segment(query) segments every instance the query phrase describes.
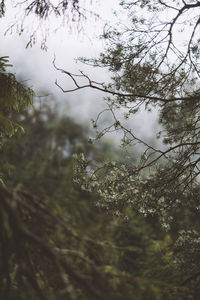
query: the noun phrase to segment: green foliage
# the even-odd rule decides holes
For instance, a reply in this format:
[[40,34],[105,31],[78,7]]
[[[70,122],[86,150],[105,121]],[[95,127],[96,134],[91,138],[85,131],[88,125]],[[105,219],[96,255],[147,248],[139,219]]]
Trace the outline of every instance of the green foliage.
[[4,17],[5,11],[5,2],[6,1],[2,0],[0,2],[0,19],[3,15]]
[[[6,68],[12,66],[8,62],[8,58],[9,57],[5,56],[0,58],[0,144],[1,146],[5,143],[6,139],[11,137],[18,131],[23,132],[23,128],[20,124],[20,121],[16,123],[14,115],[30,106],[32,104],[33,92],[30,88],[28,88],[22,83],[18,82],[14,74],[7,72]],[[0,173],[1,171],[0,178],[0,182],[3,183],[2,178],[2,172],[3,166],[1,166]]]
[[31,89],[26,87],[21,83],[17,81],[15,75],[6,71],[6,68],[12,66],[8,62],[8,57],[6,56],[4,57],[0,57],[0,115],[0,139],[6,137],[10,137],[16,133],[19,129],[23,131],[23,129],[19,124],[14,121],[13,114],[22,110],[28,107],[32,102],[33,93]]
[[[102,37],[107,45],[97,59],[82,59],[82,61],[98,66],[108,68],[112,73],[112,81],[108,84],[98,85],[90,79],[89,87],[106,92],[111,96],[107,100],[112,119],[109,126],[100,130],[98,125],[98,116],[94,124],[99,138],[110,132],[116,131],[122,135],[122,146],[135,152],[140,144],[141,153],[140,160],[123,162],[112,162],[101,164],[96,164],[83,156],[78,157],[77,170],[77,179],[84,189],[98,195],[98,205],[119,216],[126,215],[126,207],[130,205],[145,216],[156,216],[165,230],[171,231],[174,240],[177,239],[177,265],[185,270],[185,278],[182,285],[187,285],[191,287],[190,299],[198,299],[200,275],[194,265],[199,267],[198,240],[200,235],[199,220],[199,209],[200,197],[199,188],[200,160],[199,156],[200,145],[199,114],[200,98],[199,81],[200,75],[199,19],[200,1],[173,1],[147,0],[131,1],[121,1],[122,7],[127,18],[124,18],[125,22],[118,23],[114,26],[107,26]],[[160,130],[152,133],[153,137],[145,140],[132,129],[127,128],[122,117],[118,117],[118,109],[125,113],[125,117],[131,119],[142,108],[148,111],[154,110],[158,116]],[[77,79],[77,75],[70,74],[73,79]],[[157,136],[158,141],[154,141]]]
[[[65,72],[73,79],[77,89],[82,88],[75,80],[83,76],[89,82],[87,86],[107,92],[114,97],[108,98],[108,105],[114,122],[104,130],[98,132],[98,116],[93,126],[97,129],[97,139],[114,130],[122,133],[123,146],[141,144],[144,149],[140,160],[108,162],[106,156],[100,155],[100,150],[89,144],[81,127],[68,118],[59,119],[47,109],[43,112],[32,108],[28,113],[18,113],[31,104],[32,91],[17,81],[14,75],[7,72],[8,62],[6,57],[0,57],[0,138],[4,147],[1,153],[1,169],[8,187],[0,185],[0,237],[2,242],[0,248],[0,296],[4,299],[90,299],[190,299],[197,300],[199,296],[199,231],[199,144],[199,40],[197,29],[199,25],[199,2],[174,1],[170,4],[157,0],[122,1],[121,5],[127,11],[128,21],[124,26],[106,29],[103,37],[107,42],[107,49],[97,60],[93,60],[93,64],[107,67],[113,72],[112,83],[102,85],[90,80],[83,72],[78,76]],[[163,142],[162,147],[157,148],[154,143],[144,141],[131,130],[126,128],[116,116],[116,109],[121,108],[125,109],[127,119],[138,112],[141,106],[150,111],[155,107],[159,113],[159,119],[162,129],[157,135]],[[78,1],[61,1],[59,6],[55,6],[49,1],[24,1],[26,15],[33,13],[42,20],[48,18],[52,14],[66,16],[69,3],[78,21],[85,16],[79,6]],[[73,182],[73,153],[77,161],[75,168],[77,186]],[[19,135],[20,124],[24,126],[28,134],[24,137]],[[161,233],[157,221],[168,230],[168,234]],[[0,15],[4,15],[4,1],[1,1]],[[181,33],[189,29],[188,39]],[[30,45],[36,40],[33,34],[30,40]],[[138,212],[147,218],[138,217]],[[175,37],[179,33],[179,42]],[[192,19],[186,17],[191,13]],[[8,138],[17,133],[13,139]]]
[[97,196],[83,191],[73,183],[73,162],[72,155],[80,152],[80,145],[85,154],[90,156],[98,162],[106,158],[102,154],[102,150],[87,143],[87,135],[82,127],[67,117],[59,117],[46,106],[40,110],[34,109],[22,113],[18,116],[26,132],[23,136],[18,133],[6,142],[4,150],[1,154],[1,165],[4,165],[6,188],[0,187],[1,202],[0,211],[1,215],[0,222],[1,231],[0,266],[1,281],[0,296],[9,300],[18,299],[63,299],[67,298],[72,299],[142,299],[178,299],[184,289],[178,288],[182,275],[173,264],[172,243],[170,237],[162,234],[157,238],[152,227],[142,217],[138,217],[131,208],[126,212],[128,219],[115,218],[96,207]]

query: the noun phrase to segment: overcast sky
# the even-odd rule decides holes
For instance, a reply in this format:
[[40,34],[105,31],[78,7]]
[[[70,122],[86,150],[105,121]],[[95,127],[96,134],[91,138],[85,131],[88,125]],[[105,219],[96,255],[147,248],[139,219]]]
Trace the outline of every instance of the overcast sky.
[[[40,34],[38,31],[38,42],[31,48],[26,49],[26,45],[28,40],[28,33],[24,33],[20,37],[14,30],[12,34],[3,35],[12,21],[16,13],[8,6],[6,16],[7,17],[0,19],[0,26],[1,30],[0,37],[1,44],[0,51],[0,56],[10,55],[10,60],[13,65],[13,69],[17,76],[27,81],[28,85],[32,87],[38,94],[45,92],[53,93],[59,101],[62,112],[72,115],[80,120],[80,118],[89,124],[91,118],[95,118],[95,115],[106,105],[103,99],[104,95],[100,92],[89,90],[82,90],[78,92],[70,94],[63,94],[55,85],[56,78],[66,88],[70,87],[70,82],[53,67],[52,61],[55,53],[57,66],[75,73],[80,69],[88,74],[97,81],[106,82],[109,80],[109,74],[104,70],[93,69],[79,63],[75,64],[75,59],[80,56],[93,57],[97,56],[104,47],[103,41],[97,38],[102,33],[104,24],[108,21],[113,23],[115,20],[113,13],[115,9],[119,11],[118,1],[114,0],[106,0],[102,6],[102,1],[93,4],[92,9],[100,15],[99,21],[89,17],[85,27],[84,34],[77,35],[69,32],[69,28],[65,27],[57,31],[56,34],[50,33],[47,42],[48,50],[43,52],[40,48]],[[144,136],[149,137],[155,126],[155,117],[145,112],[136,117],[134,116],[133,124],[134,128]],[[57,22],[55,19],[50,22]]]

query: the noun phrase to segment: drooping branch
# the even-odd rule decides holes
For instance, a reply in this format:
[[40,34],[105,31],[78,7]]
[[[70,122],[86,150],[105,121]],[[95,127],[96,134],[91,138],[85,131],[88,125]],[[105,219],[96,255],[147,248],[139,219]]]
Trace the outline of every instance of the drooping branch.
[[[197,99],[199,99],[199,95],[190,96],[186,97],[170,97],[166,99],[166,98],[146,94],[130,93],[117,92],[113,90],[111,90],[104,86],[104,83],[100,83],[93,80],[81,70],[79,74],[74,74],[64,69],[57,67],[55,62],[55,58],[54,57],[53,64],[55,68],[55,69],[68,76],[73,82],[75,86],[74,88],[70,89],[66,89],[61,86],[56,79],[55,84],[57,84],[55,85],[65,93],[69,93],[73,92],[87,88],[95,89],[100,91],[106,93],[110,94],[114,96],[118,96],[124,98],[128,98],[131,100],[130,98],[133,98],[137,100],[140,99],[155,101],[157,101],[165,104],[167,103],[179,101],[189,101]],[[79,83],[78,78],[85,79],[87,83],[85,84]]]

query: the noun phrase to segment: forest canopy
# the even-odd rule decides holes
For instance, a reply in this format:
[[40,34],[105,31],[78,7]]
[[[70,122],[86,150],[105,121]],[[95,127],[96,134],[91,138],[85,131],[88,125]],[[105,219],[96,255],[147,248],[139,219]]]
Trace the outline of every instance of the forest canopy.
[[[154,212],[158,209],[158,215],[162,210],[162,205],[159,200],[170,209],[174,209],[185,201],[179,201],[179,196],[174,195],[175,191],[190,198],[192,204],[194,200],[198,208],[198,199],[199,155],[199,102],[200,98],[199,89],[199,38],[198,34],[200,5],[199,1],[191,1],[187,3],[183,1],[172,1],[172,4],[161,1],[122,1],[121,5],[127,13],[129,20],[124,24],[118,24],[105,30],[103,37],[107,44],[106,50],[96,59],[82,59],[85,63],[89,63],[95,66],[108,67],[113,75],[111,84],[98,84],[83,73],[77,74],[72,74],[66,70],[56,68],[74,81],[74,89],[68,90],[56,83],[65,93],[90,87],[108,93],[107,101],[113,121],[110,126],[97,133],[97,138],[115,130],[122,133],[122,142],[124,146],[128,145],[143,144],[144,151],[137,165],[124,166],[124,184],[112,199],[118,199],[123,191],[128,193],[127,184],[129,179],[138,180],[138,188],[140,184],[140,177],[141,171],[148,169],[152,174],[142,182],[142,190],[146,191],[145,185],[148,186],[148,198],[152,196],[151,201],[145,196],[143,201],[144,209],[148,214],[148,208]],[[132,130],[123,125],[123,120],[118,119],[116,113],[119,109],[126,111],[125,118],[130,118],[139,111],[141,106],[149,111],[156,109],[159,113],[159,122],[162,129],[154,134],[163,144],[158,147],[142,139]],[[131,201],[141,204],[142,194],[140,188]],[[80,77],[85,79],[86,84],[82,85],[78,82]],[[94,123],[94,127],[98,129],[98,118]],[[168,212],[163,209],[163,217]],[[116,178],[112,178],[115,186]],[[107,200],[109,192],[104,196]],[[131,198],[127,193],[127,199]],[[108,190],[103,186],[104,191]]]
[[[99,58],[81,59],[84,63],[111,70],[112,82],[100,84],[83,72],[74,74],[57,66],[54,59],[54,67],[71,79],[75,87],[69,90],[56,81],[56,86],[66,93],[87,88],[100,90],[108,95],[106,99],[111,118],[110,125],[103,129],[99,127],[99,121],[104,112],[99,112],[97,119],[93,121],[98,143],[88,142],[88,129],[68,116],[60,116],[45,103],[39,107],[34,106],[34,92],[23,83],[18,81],[13,73],[8,72],[10,65],[6,56],[0,58],[0,136],[1,140],[0,227],[0,298],[9,300],[94,299],[181,299],[199,299],[200,274],[199,270],[200,258],[199,252],[200,238],[199,214],[200,204],[199,192],[200,158],[199,104],[200,100],[199,83],[199,51],[200,1],[180,1],[139,0],[135,1],[120,1],[127,17],[125,24],[121,21],[114,26],[107,26],[102,36],[106,46]],[[54,1],[23,1],[24,8],[23,12],[28,19],[30,13],[36,14],[39,20],[67,14],[72,19],[73,15],[82,16],[82,1],[61,1],[55,6]],[[133,118],[142,109],[157,110],[161,130],[155,129],[154,139],[147,141],[137,135],[133,129],[126,126],[125,120]],[[113,131],[121,133],[124,153],[99,138]],[[0,15],[5,15],[5,2],[1,1]],[[123,111],[124,117],[117,118],[119,109]],[[138,144],[143,151],[138,154]],[[115,152],[115,160],[111,155]]]
[[[122,134],[122,147],[133,150],[139,145],[144,146],[140,158],[137,162],[130,160],[125,164],[113,161],[103,165],[95,164],[86,158],[80,157],[77,171],[80,175],[78,181],[89,191],[97,193],[99,197],[98,205],[114,212],[118,215],[123,215],[127,204],[132,206],[145,216],[150,215],[157,216],[162,227],[168,230],[176,224],[182,222],[177,242],[178,248],[182,250],[182,260],[184,267],[188,266],[189,278],[199,279],[198,263],[189,268],[191,262],[189,257],[194,256],[197,263],[197,258],[199,234],[199,225],[187,224],[181,221],[185,213],[192,213],[199,217],[199,183],[200,167],[199,148],[200,144],[199,117],[199,107],[200,95],[199,91],[200,61],[199,30],[200,22],[200,1],[160,1],[150,0],[148,1],[122,1],[121,5],[128,19],[113,26],[107,26],[102,37],[107,45],[105,51],[101,53],[99,58],[87,59],[82,58],[81,61],[94,66],[109,68],[112,75],[112,82],[100,84],[82,72],[78,74],[72,74],[67,70],[56,67],[73,81],[74,87],[69,90],[57,82],[58,87],[65,93],[87,88],[96,89],[108,94],[107,103],[113,121],[105,128],[98,127],[99,121],[103,112],[92,122],[97,130],[97,139],[108,133],[116,131]],[[154,141],[146,141],[131,128],[126,126],[123,118],[118,118],[118,110],[125,112],[125,119],[131,119],[142,108],[149,111],[156,110],[159,115],[160,131],[155,130]],[[86,81],[83,85],[79,79]]]

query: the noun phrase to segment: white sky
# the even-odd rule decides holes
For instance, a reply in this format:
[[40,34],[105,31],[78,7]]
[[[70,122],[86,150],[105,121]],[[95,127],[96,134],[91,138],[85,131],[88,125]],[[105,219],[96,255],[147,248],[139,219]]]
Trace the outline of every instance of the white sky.
[[[13,20],[14,11],[9,8],[5,18],[0,19],[0,26],[1,30],[0,37],[0,56],[8,55],[12,64],[13,64],[16,75],[29,80],[29,85],[33,87],[34,90],[42,89],[49,90],[54,93],[60,98],[67,98],[66,103],[67,107],[73,101],[73,111],[75,111],[79,103],[82,111],[92,110],[94,107],[92,99],[93,104],[89,106],[89,102],[84,100],[84,98],[93,98],[93,92],[83,91],[72,94],[63,95],[54,84],[56,78],[60,79],[60,74],[55,70],[52,63],[54,55],[55,53],[58,66],[73,72],[77,72],[80,68],[87,71],[89,68],[75,63],[74,59],[80,56],[95,57],[103,47],[102,43],[103,42],[94,37],[101,33],[103,28],[103,23],[101,20],[97,21],[89,19],[87,22],[84,35],[73,35],[69,33],[68,28],[63,28],[55,34],[50,34],[47,41],[48,48],[47,52],[40,49],[40,40],[31,48],[26,49],[26,44],[28,40],[28,34],[23,34],[20,36],[14,32],[12,35],[8,34],[4,37],[3,34]],[[111,1],[107,1],[104,7],[96,5],[99,11],[99,14],[104,16],[104,20],[108,19],[112,15],[111,11],[113,6]],[[95,79],[105,81],[105,71],[100,74],[98,70],[92,70],[92,75]],[[68,83],[63,81],[67,88]],[[56,19],[53,20],[55,28]],[[98,96],[102,99],[102,94]]]
[[[82,119],[89,124],[91,118],[95,118],[97,114],[105,106],[104,95],[100,92],[89,90],[83,90],[70,94],[63,94],[54,84],[56,78],[66,89],[70,85],[69,81],[62,75],[54,69],[52,62],[55,53],[56,57],[57,66],[75,73],[80,69],[89,75],[97,81],[104,82],[109,81],[109,76],[105,70],[93,69],[84,65],[76,64],[74,59],[80,56],[95,57],[104,47],[103,41],[96,38],[103,32],[103,26],[106,21],[110,22],[114,21],[113,10],[119,9],[117,0],[107,0],[102,3],[101,0],[91,7],[100,15],[101,20],[88,19],[85,29],[84,35],[77,36],[69,33],[69,31],[64,27],[55,34],[50,34],[47,42],[48,48],[47,52],[41,50],[39,41],[31,48],[26,49],[27,37],[26,33],[20,36],[14,32],[5,36],[3,34],[13,19],[14,13],[11,8],[7,8],[7,13],[5,18],[0,19],[0,56],[10,55],[10,60],[13,65],[13,69],[17,76],[28,81],[28,85],[32,87],[36,92],[43,90],[46,92],[53,93],[59,101],[62,112],[72,115],[79,119]],[[155,125],[155,118],[144,111],[141,115],[135,116],[133,121],[135,129],[143,135],[149,137]],[[57,22],[55,18],[53,22]]]

